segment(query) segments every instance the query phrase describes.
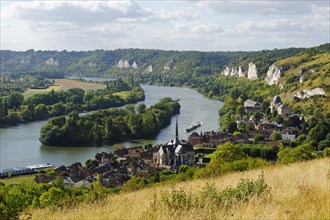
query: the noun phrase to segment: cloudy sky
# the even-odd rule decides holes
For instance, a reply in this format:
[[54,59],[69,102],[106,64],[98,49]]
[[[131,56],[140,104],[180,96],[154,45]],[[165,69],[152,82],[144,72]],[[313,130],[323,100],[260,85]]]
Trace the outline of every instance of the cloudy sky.
[[198,50],[203,51],[256,50],[295,47],[310,47],[329,42],[329,28],[330,0],[321,1],[313,0],[306,1],[292,0],[277,0],[271,1],[261,0],[249,1],[245,0],[237,1],[226,0],[200,1],[118,1],[109,0],[97,1],[60,1],[56,0],[40,1],[20,0],[22,1],[1,0],[1,49],[20,50],[34,49],[39,50],[82,50],[132,48],[145,48],[171,50]]

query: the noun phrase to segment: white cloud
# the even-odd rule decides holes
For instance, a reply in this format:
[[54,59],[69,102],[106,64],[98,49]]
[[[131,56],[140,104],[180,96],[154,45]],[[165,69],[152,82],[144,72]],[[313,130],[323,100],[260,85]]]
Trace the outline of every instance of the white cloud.
[[311,12],[313,5],[325,6],[329,4],[327,1],[294,1],[296,0],[288,1],[279,0],[267,1],[254,1],[242,0],[238,1],[226,0],[220,1],[197,1],[195,4],[199,7],[203,8],[207,8],[211,10],[219,13],[228,14],[259,14],[263,15],[274,14],[305,14]]
[[91,24],[92,23],[107,23],[119,18],[131,18],[143,16],[140,6],[134,1],[34,1],[30,2],[28,1],[14,2],[3,10],[3,18],[13,18],[28,21],[38,22],[41,21],[51,21],[56,22],[60,21],[64,22],[83,23]]
[[130,47],[187,50],[243,50],[275,48],[298,46],[314,46],[329,41],[329,2],[325,1],[225,1],[172,1],[114,1],[109,0],[99,1],[52,1],[21,1],[1,4],[1,48],[21,50],[32,48],[37,49],[66,49],[71,50],[112,49]]

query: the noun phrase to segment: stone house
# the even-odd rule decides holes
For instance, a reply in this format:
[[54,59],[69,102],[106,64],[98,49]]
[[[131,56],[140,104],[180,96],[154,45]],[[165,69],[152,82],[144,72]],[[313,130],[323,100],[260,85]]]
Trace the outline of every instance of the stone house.
[[280,96],[276,95],[273,99],[273,100],[270,104],[271,113],[274,113],[272,112],[277,111],[278,114],[282,116],[287,117],[291,114],[291,110],[289,106],[283,104],[281,99]]
[[244,106],[246,113],[249,112],[257,112],[261,110],[261,104],[257,102],[253,101],[249,99],[248,99],[244,102]]

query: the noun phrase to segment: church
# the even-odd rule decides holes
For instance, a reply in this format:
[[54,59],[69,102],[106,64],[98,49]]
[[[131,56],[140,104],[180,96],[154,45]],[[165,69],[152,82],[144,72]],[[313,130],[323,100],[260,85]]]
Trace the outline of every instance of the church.
[[161,145],[159,146],[158,151],[154,152],[153,157],[153,161],[157,164],[161,166],[173,166],[188,165],[190,166],[194,164],[195,160],[193,146],[186,141],[182,140],[181,141],[179,140],[178,131],[178,121],[176,118],[176,125],[175,136],[174,140],[169,141],[167,144]]

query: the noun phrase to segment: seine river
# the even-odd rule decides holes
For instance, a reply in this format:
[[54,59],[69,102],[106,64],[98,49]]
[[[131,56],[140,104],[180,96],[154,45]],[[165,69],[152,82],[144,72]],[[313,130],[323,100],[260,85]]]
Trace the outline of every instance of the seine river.
[[[50,163],[56,166],[63,165],[69,165],[75,162],[81,162],[83,165],[87,159],[94,158],[95,154],[102,151],[109,152],[113,151],[115,147],[106,145],[99,147],[92,146],[72,147],[55,147],[42,145],[39,141],[40,128],[48,121],[39,121],[6,128],[0,128],[0,169],[10,168],[20,166],[25,166],[31,164]],[[188,135],[185,131],[186,128],[198,121],[202,122],[202,126],[195,130],[198,132],[203,131],[218,130],[219,126],[218,110],[222,107],[223,103],[219,101],[207,99],[194,90],[187,88],[163,87],[147,85],[142,85],[146,97],[144,103],[149,106],[155,103],[160,99],[164,97],[180,98],[181,112],[178,116],[179,128],[179,139],[186,139]],[[160,134],[154,138],[149,140],[133,140],[120,143],[127,147],[141,146],[147,144],[161,144],[173,139],[175,130],[175,117],[173,117],[170,125],[162,130]]]

